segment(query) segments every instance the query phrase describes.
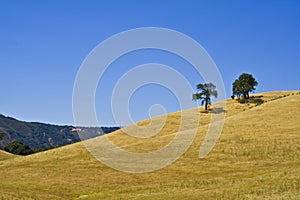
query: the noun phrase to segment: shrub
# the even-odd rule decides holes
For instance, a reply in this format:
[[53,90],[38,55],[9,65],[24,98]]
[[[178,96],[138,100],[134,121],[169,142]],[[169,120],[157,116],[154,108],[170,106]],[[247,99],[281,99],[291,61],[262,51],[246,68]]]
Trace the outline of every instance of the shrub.
[[21,155],[28,155],[34,153],[34,151],[27,145],[26,145],[21,142],[17,141],[13,141],[13,142],[7,144],[7,146],[3,149],[6,151],[14,154]]

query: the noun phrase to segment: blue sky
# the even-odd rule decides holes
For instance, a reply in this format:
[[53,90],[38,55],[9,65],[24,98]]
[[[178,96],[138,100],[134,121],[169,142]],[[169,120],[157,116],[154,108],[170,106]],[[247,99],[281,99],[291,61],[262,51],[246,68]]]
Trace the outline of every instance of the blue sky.
[[[28,121],[38,121],[57,124],[73,124],[72,105],[72,98],[73,86],[77,72],[85,58],[96,45],[113,35],[126,30],[141,27],[162,27],[179,31],[191,37],[203,46],[215,62],[219,69],[226,87],[227,96],[231,96],[231,83],[243,72],[252,73],[259,83],[256,92],[300,89],[300,55],[300,1],[277,0],[237,1],[138,1],[68,1],[64,0],[56,1],[27,1],[1,0],[0,5],[0,90],[1,94],[0,103],[0,113]],[[103,89],[96,93],[96,106],[97,116],[101,117],[101,125],[115,125],[110,109],[109,92],[119,77],[138,64],[152,62],[165,63],[183,73],[193,86],[202,81],[188,64],[174,56],[161,52],[148,50],[118,59],[107,73],[106,84]],[[153,104],[162,104],[167,112],[172,112],[179,109],[177,100],[170,91],[154,85],[140,88],[132,97],[129,108],[134,122],[149,117],[148,110]]]

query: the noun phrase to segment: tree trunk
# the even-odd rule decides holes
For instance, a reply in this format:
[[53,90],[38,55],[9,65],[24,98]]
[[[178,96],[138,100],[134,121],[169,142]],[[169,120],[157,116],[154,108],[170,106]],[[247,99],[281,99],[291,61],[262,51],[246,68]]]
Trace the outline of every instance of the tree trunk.
[[205,103],[205,110],[209,109],[208,108],[208,100],[206,100]]
[[249,99],[249,91],[244,91],[243,94],[243,98],[245,99]]
[[243,98],[246,99],[247,99],[247,93],[245,92],[243,92]]

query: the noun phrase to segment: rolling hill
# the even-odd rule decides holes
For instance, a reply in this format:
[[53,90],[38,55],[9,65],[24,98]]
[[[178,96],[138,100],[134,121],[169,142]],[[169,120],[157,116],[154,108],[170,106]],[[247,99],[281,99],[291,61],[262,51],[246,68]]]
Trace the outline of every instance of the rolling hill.
[[5,151],[0,150],[0,161],[1,161],[13,158],[17,157],[17,155],[12,154]]
[[[240,104],[231,99],[226,100],[226,118],[221,137],[214,148],[207,157],[199,159],[198,155],[200,146],[203,141],[211,119],[211,114],[200,110],[199,128],[197,134],[188,150],[175,162],[162,169],[149,173],[134,174],[122,172],[108,167],[96,160],[86,149],[83,142],[73,144],[35,154],[0,161],[1,180],[0,185],[0,198],[5,199],[300,199],[300,91],[286,91],[284,92],[271,92],[255,95],[264,101],[263,105],[254,103]],[[153,151],[161,148],[172,141],[178,131],[180,115],[192,113],[193,109],[154,118],[152,122],[159,121],[165,118],[166,122],[160,132],[148,139],[142,138],[134,138],[124,134],[124,128],[109,134],[88,140],[86,144],[93,145],[101,144],[104,137],[109,139],[121,148],[128,151],[141,153]],[[147,126],[152,121],[147,120],[137,123],[141,126]],[[186,126],[182,131],[188,131],[190,127]],[[217,102],[211,108],[218,108]],[[106,152],[108,159],[110,151]],[[125,167],[128,161],[124,160]]]
[[118,127],[103,127],[99,128],[95,127],[83,127],[65,126],[61,126],[55,125],[36,122],[26,122],[15,119],[14,118],[5,116],[0,114],[0,148],[4,148],[9,143],[16,140],[21,142],[27,145],[32,148],[36,148],[44,150],[49,148],[62,146],[80,141],[78,134],[78,130],[85,134],[89,135],[89,137],[95,137],[103,134],[112,132],[120,128]]

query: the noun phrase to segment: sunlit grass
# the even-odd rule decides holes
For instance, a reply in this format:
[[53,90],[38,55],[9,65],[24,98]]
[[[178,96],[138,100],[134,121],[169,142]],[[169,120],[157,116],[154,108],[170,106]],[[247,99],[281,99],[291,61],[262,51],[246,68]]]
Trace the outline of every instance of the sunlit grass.
[[[13,157],[0,161],[0,199],[152,199],[267,199],[300,199],[300,95],[299,91],[261,93],[265,102],[257,107],[253,104],[240,104],[233,100],[227,100],[226,115],[226,121],[220,139],[211,153],[204,159],[198,159],[199,149],[210,121],[210,114],[199,112],[200,122],[200,127],[192,145],[175,163],[155,172],[140,174],[129,174],[112,169],[98,162],[84,147],[82,143],[75,144],[23,157]],[[168,114],[165,126],[159,133],[149,139],[139,139],[130,137],[120,130],[108,136],[116,144],[127,150],[134,152],[146,152],[161,148],[172,140],[174,135],[178,131],[180,112]],[[138,123],[142,125],[147,125],[148,121]],[[211,107],[218,107],[217,103]],[[0,159],[2,155],[0,151]]]
[[19,157],[17,155],[11,154],[7,152],[0,150],[0,161],[6,160],[9,159],[16,157]]

